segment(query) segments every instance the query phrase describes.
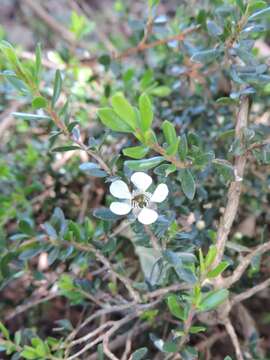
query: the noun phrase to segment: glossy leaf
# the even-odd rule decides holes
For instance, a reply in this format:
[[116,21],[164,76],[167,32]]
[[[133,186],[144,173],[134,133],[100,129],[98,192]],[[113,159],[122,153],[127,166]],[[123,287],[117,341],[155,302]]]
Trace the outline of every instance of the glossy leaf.
[[250,16],[249,16],[248,20],[250,21],[251,20],[257,20],[257,19],[262,17],[265,16],[269,16],[270,14],[270,7],[266,7],[268,8],[265,8],[254,13]]
[[96,177],[106,177],[107,175],[107,174],[104,170],[100,169],[100,167],[98,164],[90,162],[86,162],[88,163],[84,163],[79,166],[80,170],[86,173],[91,176]]
[[187,139],[185,135],[182,135],[180,140],[179,147],[179,156],[182,161],[185,161],[188,153],[188,148]]
[[180,171],[178,176],[181,183],[181,186],[184,193],[189,200],[193,200],[194,196],[195,196],[196,186],[193,176],[189,169],[184,169]]
[[112,107],[115,112],[121,119],[124,122],[131,128],[135,131],[136,125],[136,115],[134,109],[122,93],[116,93],[111,99]]
[[132,170],[141,171],[143,171],[151,169],[157,166],[165,160],[162,156],[158,156],[147,159],[139,160],[133,160],[125,161],[125,165]]
[[170,311],[172,315],[179,319],[184,321],[185,319],[185,315],[184,310],[180,304],[180,303],[176,295],[169,295],[167,299],[167,303]]
[[229,265],[230,264],[226,261],[223,261],[219,264],[213,269],[209,272],[208,271],[207,277],[211,279],[212,278],[214,278],[220,275]]
[[29,114],[27,113],[16,112],[12,113],[12,115],[17,118],[25,120],[50,120],[50,117],[45,115]]
[[136,147],[131,147],[123,149],[123,154],[127,156],[136,159],[140,159],[142,158],[148,153],[149,149],[148,147],[142,146],[134,146]]
[[211,20],[208,20],[207,23],[207,27],[208,31],[211,36],[216,37],[220,36],[223,32],[222,28],[216,24],[217,23]]
[[35,98],[34,98],[32,102],[32,106],[34,109],[38,109],[45,108],[47,105],[47,101],[44,97],[40,96],[39,96]]
[[205,267],[208,268],[211,266],[215,259],[217,255],[217,247],[213,245],[212,244],[209,248],[208,252],[205,259]]
[[165,137],[166,141],[168,145],[172,145],[176,143],[174,142],[177,142],[177,138],[176,131],[174,125],[170,122],[166,120],[162,123],[162,127],[163,133]]
[[150,129],[151,127],[154,115],[153,113],[152,104],[150,99],[146,93],[145,93],[141,95],[139,99],[139,107],[141,118],[141,130],[144,132]]
[[215,290],[208,293],[204,296],[199,306],[201,311],[209,311],[214,309],[224,302],[228,297],[229,295],[229,291],[226,289],[221,289],[219,290]]
[[148,349],[144,347],[139,349],[138,349],[134,352],[133,352],[131,356],[131,360],[143,360],[148,351]]
[[125,132],[129,133],[134,131],[130,125],[120,119],[120,118],[116,113],[115,111],[110,108],[100,108],[97,113],[102,123],[108,128],[114,131],[121,132]]
[[54,82],[54,86],[52,100],[51,99],[52,107],[54,107],[60,95],[62,88],[62,78],[60,70],[56,70]]
[[210,50],[205,50],[196,52],[191,58],[192,61],[194,62],[201,63],[203,64],[212,62],[212,61],[217,59],[217,58],[220,53],[218,49],[208,49]]

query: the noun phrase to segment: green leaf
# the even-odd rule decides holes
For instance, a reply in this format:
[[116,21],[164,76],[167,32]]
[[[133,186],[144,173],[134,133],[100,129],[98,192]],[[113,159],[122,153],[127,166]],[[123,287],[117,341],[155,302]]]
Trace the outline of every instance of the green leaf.
[[164,136],[168,145],[171,145],[177,142],[177,138],[176,131],[174,125],[170,122],[166,120],[162,123],[162,128]]
[[207,27],[208,31],[211,36],[216,37],[220,36],[223,32],[222,28],[215,23],[214,21],[210,20],[208,20],[207,23]]
[[248,13],[251,14],[256,11],[258,10],[265,9],[263,8],[267,7],[267,3],[265,1],[261,0],[255,0],[253,1],[249,1],[248,6]]
[[188,169],[184,169],[179,171],[179,178],[181,183],[182,189],[184,193],[189,200],[193,200],[195,193],[196,189],[196,185],[192,174],[190,170]]
[[23,358],[32,360],[33,359],[38,359],[39,357],[39,355],[37,354],[35,349],[29,346],[25,345],[23,350],[20,354]]
[[222,105],[233,105],[237,104],[237,101],[229,97],[220,97],[222,98],[218,98],[216,101],[217,104]]
[[131,147],[123,149],[123,154],[127,156],[136,159],[140,159],[142,158],[148,153],[149,149],[148,147],[142,146],[134,146],[136,147]]
[[185,161],[187,156],[188,151],[188,147],[186,135],[185,137],[184,133],[181,137],[179,147],[179,156],[182,161]]
[[230,264],[226,261],[222,261],[219,265],[217,265],[214,269],[209,272],[208,271],[207,277],[211,279],[212,278],[214,278],[220,275],[229,265]]
[[161,0],[148,0],[148,4],[149,8],[151,8],[158,5],[160,1]]
[[195,334],[206,331],[207,329],[206,327],[202,326],[192,326],[189,331],[191,334]]
[[57,147],[51,150],[54,152],[65,152],[74,150],[78,150],[82,149],[78,146],[73,145],[67,146]]
[[215,259],[217,254],[217,250],[216,246],[212,245],[209,248],[208,252],[205,259],[205,267],[208,268],[211,266]]
[[229,291],[226,289],[219,289],[221,290],[216,290],[208,292],[203,298],[199,306],[200,310],[203,311],[209,311],[216,308],[217,307],[227,299],[229,295]]
[[270,6],[266,8],[258,11],[252,14],[248,19],[250,22],[250,20],[254,20],[266,15],[270,15]]
[[80,170],[86,173],[91,176],[96,177],[106,177],[107,175],[107,174],[104,170],[100,169],[100,167],[98,164],[90,162],[85,162],[87,163],[84,163],[79,166]]
[[125,165],[132,170],[143,171],[151,169],[157,166],[165,160],[162,156],[156,156],[158,157],[153,157],[148,159],[138,160],[133,160],[125,161]]
[[167,303],[170,311],[172,315],[179,319],[184,321],[185,319],[185,315],[184,310],[181,305],[180,305],[176,295],[169,295],[167,299]]
[[54,87],[52,99],[51,101],[52,107],[54,107],[60,95],[62,88],[62,79],[60,70],[56,70],[54,82]]
[[109,55],[108,54],[105,54],[101,55],[98,59],[99,63],[101,64],[107,69],[109,68],[111,61],[111,59]]
[[173,353],[177,352],[178,348],[178,346],[176,342],[172,341],[165,341],[163,345],[163,349],[162,349],[164,352]]
[[32,102],[32,106],[34,109],[38,109],[45,108],[47,105],[47,101],[44,97],[40,96],[36,97],[35,97]]
[[134,352],[133,352],[131,356],[131,360],[141,360],[145,358],[143,357],[147,354],[148,350],[146,347],[145,347],[138,349]]
[[151,94],[155,96],[162,97],[166,97],[170,95],[172,90],[170,90],[172,89],[166,86],[159,86],[157,87],[156,87],[150,91]]
[[179,136],[176,141],[177,142],[175,142],[166,148],[166,155],[171,156],[176,154],[177,152],[180,140]]
[[103,124],[104,125],[114,131],[121,132],[125,132],[129,133],[134,131],[131,126],[129,126],[126,122],[122,121],[113,109],[109,108],[100,108],[97,113],[100,119]]
[[210,50],[205,50],[196,52],[191,58],[192,61],[195,62],[204,64],[207,63],[211,62],[217,58],[220,53],[221,52],[217,49],[208,49]]
[[109,209],[105,208],[97,208],[99,209],[94,209],[93,214],[96,218],[107,221],[114,221],[120,218],[119,217],[119,216],[110,211]]
[[139,107],[141,118],[141,130],[144,132],[150,129],[151,127],[154,115],[153,112],[152,104],[150,100],[150,99],[146,93],[144,93],[140,96],[139,101]]
[[35,234],[34,229],[33,231],[32,224],[26,219],[21,219],[19,223],[19,227],[20,231],[28,235],[30,235],[30,236]]
[[10,338],[9,332],[8,330],[0,320],[0,332],[2,333],[3,337],[7,339],[8,341]]
[[134,130],[136,129],[136,122],[137,124],[136,118],[136,114],[133,108],[126,98],[124,96],[122,93],[116,93],[111,99],[112,106],[117,115],[127,124]]
[[214,166],[217,172],[225,182],[228,181],[232,180],[234,177],[234,169],[233,165],[228,162],[228,161],[220,159],[214,159],[212,163]]
[[193,160],[193,165],[199,168],[203,168],[204,167],[210,162],[214,159],[215,156],[213,151],[209,151],[211,152],[203,153],[202,153],[195,157],[194,162]]
[[48,116],[44,115],[31,114],[18,112],[13,112],[12,115],[17,118],[25,120],[30,120],[28,121],[35,120],[48,120],[52,119]]
[[202,275],[205,271],[205,263],[203,253],[201,249],[199,249],[199,255],[200,271]]
[[245,10],[245,5],[243,1],[244,0],[235,0],[237,5],[239,8],[242,14],[244,14]]

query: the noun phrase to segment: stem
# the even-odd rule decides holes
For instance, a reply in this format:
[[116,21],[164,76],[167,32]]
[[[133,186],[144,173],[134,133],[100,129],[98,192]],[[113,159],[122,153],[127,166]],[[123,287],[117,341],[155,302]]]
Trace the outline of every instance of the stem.
[[184,333],[179,344],[179,350],[181,350],[185,344],[189,337],[189,332],[192,325],[192,322],[194,317],[196,313],[195,306],[192,304],[190,309],[189,312],[187,319],[184,324]]
[[[225,249],[226,242],[237,213],[239,204],[240,197],[242,189],[242,180],[244,173],[247,157],[245,153],[244,155],[236,156],[235,159],[235,166],[234,164],[236,179],[232,181],[228,191],[228,199],[226,207],[223,215],[221,219],[217,234],[217,255],[213,265],[213,267],[217,266],[220,262],[222,260]],[[241,101],[239,111],[237,115],[235,131],[235,139],[239,141],[243,148],[243,130],[247,127],[248,123],[249,105],[249,99],[246,95]]]
[[84,151],[91,157],[95,159],[99,164],[102,169],[109,174],[112,175],[112,171],[99,155],[93,151],[89,149],[88,148],[82,141],[74,139],[69,132],[66,126],[61,120],[55,111],[49,106],[45,109],[50,116],[52,120],[58,128],[62,130],[63,132],[71,141],[75,143]]

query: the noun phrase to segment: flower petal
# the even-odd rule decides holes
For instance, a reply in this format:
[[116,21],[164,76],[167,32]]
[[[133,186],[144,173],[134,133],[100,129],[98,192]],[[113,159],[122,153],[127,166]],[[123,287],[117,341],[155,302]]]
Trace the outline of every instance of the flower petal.
[[129,199],[131,198],[131,194],[126,183],[121,180],[117,180],[113,182],[112,183],[110,186],[110,190],[111,194],[117,198],[122,199]]
[[148,189],[152,182],[152,178],[147,174],[143,172],[135,172],[131,177],[131,182],[140,190],[145,191]]
[[164,201],[168,195],[169,190],[166,184],[162,183],[163,184],[159,184],[153,194],[150,199],[151,202],[154,202],[159,203]]
[[138,221],[142,223],[143,224],[148,225],[153,223],[157,220],[158,216],[158,213],[154,210],[147,208],[143,208],[141,212],[139,213],[138,217]]
[[125,215],[129,213],[131,209],[131,205],[129,203],[125,202],[112,202],[110,206],[110,210],[114,213],[118,215]]

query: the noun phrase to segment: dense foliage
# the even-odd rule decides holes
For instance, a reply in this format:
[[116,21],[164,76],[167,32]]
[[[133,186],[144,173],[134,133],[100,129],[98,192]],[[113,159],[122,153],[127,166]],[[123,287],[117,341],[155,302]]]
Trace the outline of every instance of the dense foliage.
[[[129,27],[128,37],[119,31],[102,34],[103,41],[89,41],[94,34],[103,32],[82,11],[81,5],[70,13],[70,24],[63,24],[62,42],[50,52],[40,33],[33,57],[28,58],[19,44],[9,44],[4,30],[0,47],[2,129],[0,169],[0,271],[1,297],[0,350],[5,358],[17,359],[227,359],[270,359],[269,334],[256,317],[257,311],[269,325],[270,303],[259,296],[270,284],[269,250],[270,125],[269,108],[270,99],[269,44],[270,8],[265,1],[217,0],[202,4],[176,5],[166,13],[166,6],[155,0],[141,1],[140,14],[133,13],[132,3],[118,0],[111,7],[117,22]],[[24,3],[42,19],[42,4],[28,0]],[[214,343],[227,340],[233,345],[211,349]],[[251,307],[242,302],[253,296],[255,300]]]

